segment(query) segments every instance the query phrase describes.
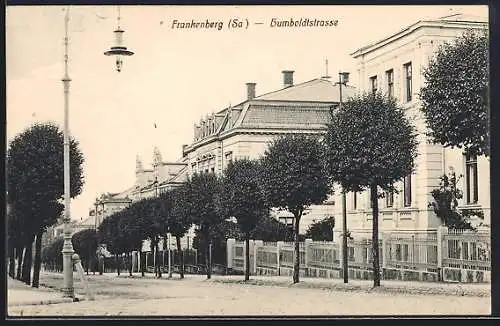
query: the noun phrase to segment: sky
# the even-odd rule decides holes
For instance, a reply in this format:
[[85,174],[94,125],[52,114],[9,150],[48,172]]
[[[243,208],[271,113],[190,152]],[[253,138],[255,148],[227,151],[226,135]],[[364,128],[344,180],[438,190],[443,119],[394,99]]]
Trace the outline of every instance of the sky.
[[[165,161],[176,161],[182,156],[182,145],[192,143],[193,126],[200,118],[246,99],[246,82],[256,82],[256,96],[282,88],[282,70],[294,70],[294,83],[300,83],[325,75],[327,57],[329,74],[335,76],[339,70],[352,72],[350,84],[356,86],[355,62],[349,54],[363,46],[381,39],[418,21],[458,13],[488,16],[488,6],[338,6],[153,6],[120,6],[121,26],[124,31],[124,45],[134,52],[133,56],[124,58],[123,69],[119,74],[115,69],[114,58],[103,55],[114,43],[113,31],[117,25],[117,6],[71,6],[69,29],[69,73],[71,80],[69,115],[69,128],[72,137],[76,138],[85,157],[84,168],[85,185],[81,194],[71,202],[71,217],[76,220],[86,219],[96,197],[105,192],[120,192],[134,184],[136,155],[140,156],[146,168],[151,165],[154,146],[159,148]],[[52,121],[63,127],[64,105],[62,78],[64,70],[64,6],[6,6],[7,142],[34,123]],[[280,20],[300,19],[337,20],[337,26],[280,28],[269,26],[273,18]],[[189,29],[171,28],[173,21],[224,21],[223,29]],[[230,18],[244,21],[243,28],[227,29]]]

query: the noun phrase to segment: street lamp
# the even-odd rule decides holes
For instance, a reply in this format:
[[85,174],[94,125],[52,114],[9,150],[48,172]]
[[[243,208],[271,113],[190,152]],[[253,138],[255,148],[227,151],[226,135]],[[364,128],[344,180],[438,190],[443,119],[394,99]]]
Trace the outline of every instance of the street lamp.
[[63,264],[64,286],[63,291],[65,297],[70,297],[74,299],[73,274],[73,264],[72,257],[74,253],[72,242],[72,232],[70,224],[70,152],[69,129],[69,93],[71,80],[68,73],[68,52],[69,40],[68,36],[69,14],[69,5],[66,9],[65,20],[65,32],[64,43],[65,47],[64,58],[64,76],[62,80],[64,92],[64,148],[64,159],[63,163],[64,177],[64,226],[63,230],[64,242],[62,251],[63,259]]
[[116,56],[116,69],[119,73],[121,70],[123,65],[122,56],[131,56],[135,53],[128,50],[126,46],[123,45],[123,33],[125,32],[120,26],[120,18],[121,20],[120,11],[120,6],[118,6],[117,27],[114,31],[115,35],[115,45],[111,47],[111,49],[103,53],[107,56]]
[[[347,242],[347,220],[346,205],[347,207],[346,200],[346,191],[344,188],[342,191],[342,204],[343,232],[342,230],[343,238],[342,252],[343,262],[343,275],[344,283],[348,283],[348,266],[347,247],[348,249]],[[339,81],[334,84],[339,85],[339,108],[342,108],[342,85],[346,86],[349,80],[349,72],[339,72]]]

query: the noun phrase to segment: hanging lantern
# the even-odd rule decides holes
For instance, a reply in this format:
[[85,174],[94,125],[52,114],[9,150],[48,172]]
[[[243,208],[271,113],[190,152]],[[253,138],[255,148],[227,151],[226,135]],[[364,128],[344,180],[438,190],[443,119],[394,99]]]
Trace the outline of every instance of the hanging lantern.
[[117,29],[114,31],[115,35],[115,45],[111,47],[111,49],[103,53],[107,56],[112,56],[112,55],[116,56],[116,69],[119,73],[121,71],[123,63],[122,56],[131,56],[135,53],[128,50],[126,46],[123,45],[123,33],[125,32],[120,26],[120,8],[118,7]]

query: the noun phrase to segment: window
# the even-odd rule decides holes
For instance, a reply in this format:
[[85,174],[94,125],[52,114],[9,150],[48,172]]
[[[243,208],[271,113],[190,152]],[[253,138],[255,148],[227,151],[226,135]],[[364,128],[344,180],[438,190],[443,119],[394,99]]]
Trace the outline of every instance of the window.
[[410,174],[405,177],[403,182],[404,184],[404,207],[410,207],[411,205],[412,200],[411,185],[411,174]]
[[410,102],[412,99],[412,66],[411,62],[404,64],[405,83],[406,99],[407,102]]
[[389,207],[387,208],[393,207],[394,201],[394,191],[387,191],[385,194],[386,207]]
[[357,208],[357,192],[353,192],[353,210],[356,210]]
[[213,166],[211,169],[211,173],[215,173],[215,169]]
[[394,97],[394,73],[393,69],[389,69],[391,70],[386,71],[387,83],[387,93],[389,97]]
[[377,76],[372,76],[374,77],[370,77],[370,84],[372,93],[375,94],[377,91]]
[[477,156],[468,154],[466,156],[466,196],[467,204],[473,204],[477,203],[478,199],[478,181],[477,160]]

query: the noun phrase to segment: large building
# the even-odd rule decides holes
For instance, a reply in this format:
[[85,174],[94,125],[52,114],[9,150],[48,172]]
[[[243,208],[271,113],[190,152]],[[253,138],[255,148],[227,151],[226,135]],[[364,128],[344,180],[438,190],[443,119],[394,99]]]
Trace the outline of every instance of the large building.
[[[476,222],[490,224],[490,193],[489,160],[484,157],[467,157],[461,150],[448,148],[438,145],[431,144],[425,135],[426,124],[420,108],[419,91],[425,81],[422,72],[439,45],[457,38],[469,29],[482,30],[488,27],[486,18],[472,17],[457,14],[433,20],[420,21],[375,43],[364,46],[353,52],[352,56],[356,61],[360,92],[382,92],[395,97],[399,103],[406,111],[408,117],[417,127],[419,145],[415,171],[397,184],[400,194],[389,194],[379,201],[381,230],[398,229],[417,230],[434,229],[442,224],[429,206],[432,200],[431,191],[439,186],[441,176],[453,169],[457,175],[463,175],[460,188],[464,193],[464,198],[460,200],[458,209],[481,209],[484,213],[484,219]],[[372,211],[370,206],[369,191],[359,193],[348,193],[347,198],[348,228],[353,232],[370,230],[372,223]],[[337,207],[336,216],[341,214],[340,207]],[[342,225],[338,223],[335,227],[341,230]]]
[[[287,70],[283,72],[283,85],[278,90],[257,96],[255,83],[247,83],[247,98],[239,104],[225,108],[200,120],[194,127],[193,143],[183,146],[183,157],[176,162],[164,163],[157,148],[153,153],[152,168],[145,168],[138,157],[136,164],[136,182],[133,186],[121,193],[107,195],[98,200],[97,215],[99,223],[113,212],[122,209],[134,201],[155,195],[185,182],[187,178],[195,173],[211,173],[221,174],[230,161],[245,158],[255,159],[261,156],[272,140],[281,135],[294,133],[311,134],[321,134],[325,132],[331,109],[339,104],[339,87],[326,76],[297,84],[294,83],[293,71]],[[325,204],[312,207],[307,211],[301,221],[301,234],[313,222],[333,215],[333,202],[329,199]],[[273,212],[286,223],[292,224],[291,214],[287,212]],[[355,94],[355,88],[348,85],[343,87],[343,96],[348,97]]]
[[[287,134],[323,134],[326,130],[326,126],[330,118],[330,110],[339,104],[339,87],[327,77],[318,78],[298,84],[294,84],[293,71],[287,70],[282,72],[283,76],[283,83],[282,88],[276,91],[257,96],[255,83],[247,83],[247,99],[237,105],[225,108],[216,113],[206,117],[194,126],[194,138],[192,143],[183,147],[183,154],[186,159],[188,174],[213,172],[220,175],[230,161],[243,158],[256,159],[263,155],[267,147],[276,137]],[[333,215],[333,202],[329,200],[322,205],[310,207],[305,216],[301,219],[300,232],[304,233],[309,225],[315,221]],[[288,223],[292,223],[291,213],[285,212],[278,212],[277,217]],[[349,86],[343,86],[343,96],[348,97],[355,94],[355,87]]]

